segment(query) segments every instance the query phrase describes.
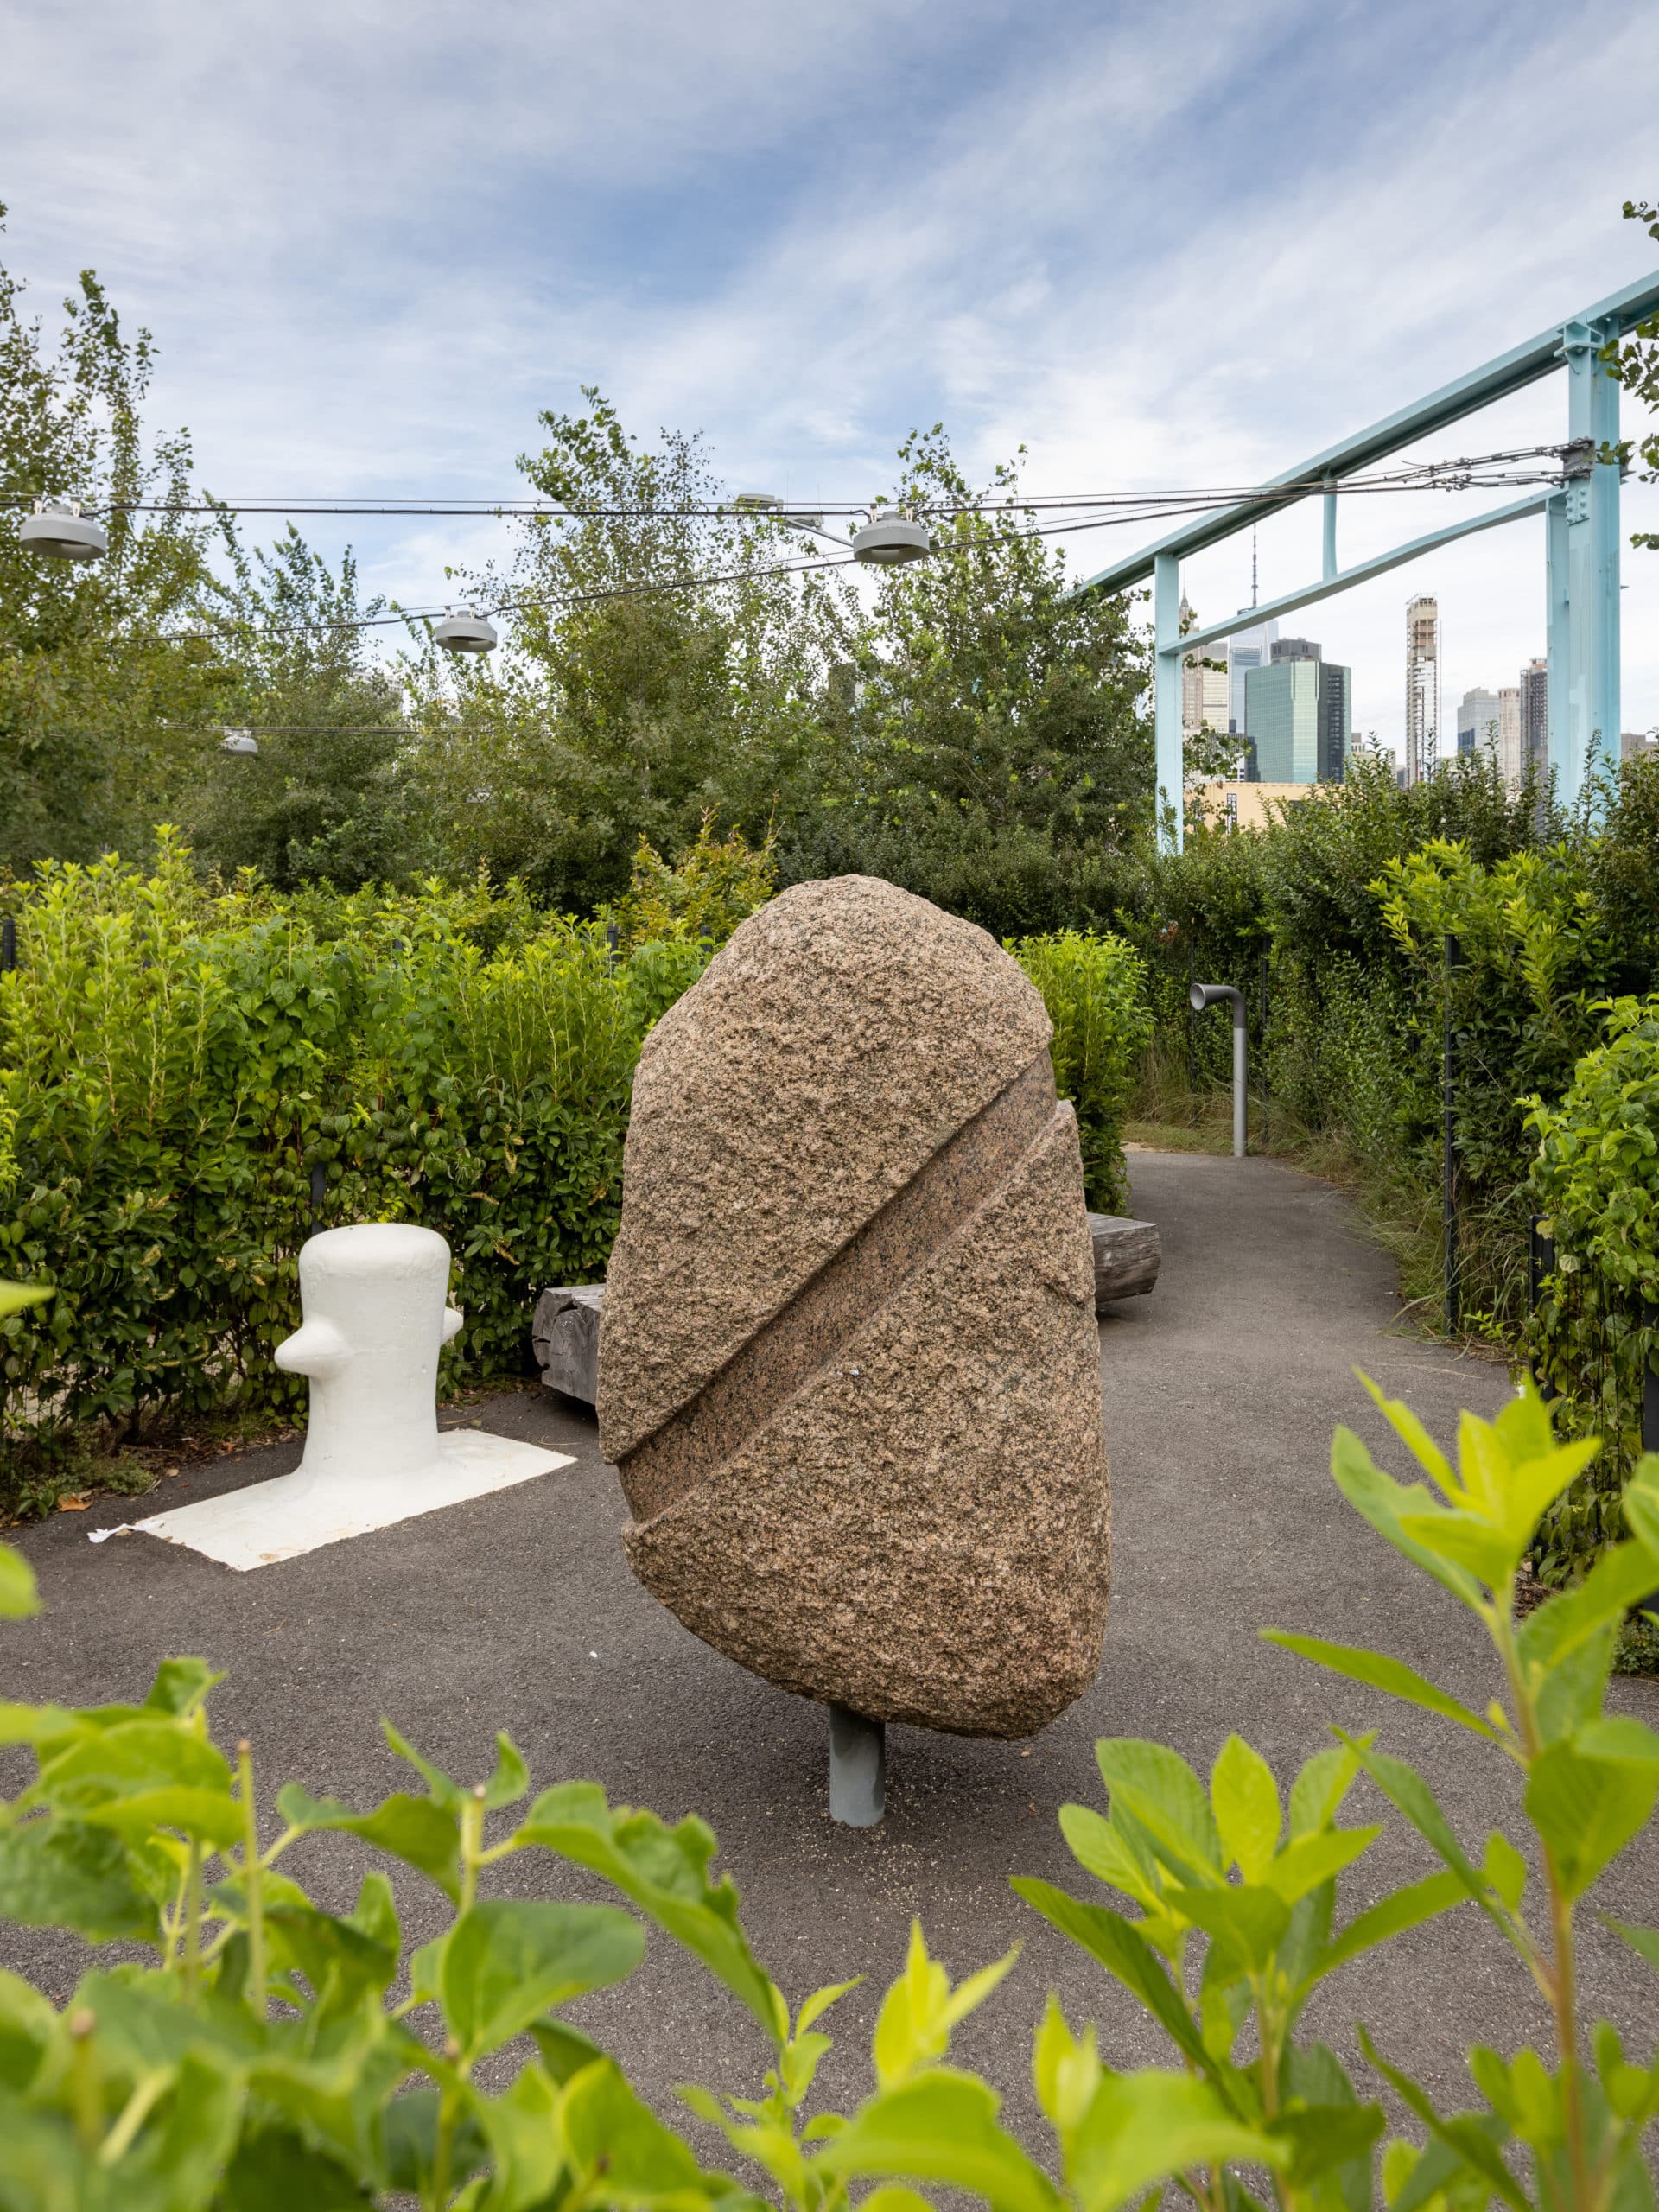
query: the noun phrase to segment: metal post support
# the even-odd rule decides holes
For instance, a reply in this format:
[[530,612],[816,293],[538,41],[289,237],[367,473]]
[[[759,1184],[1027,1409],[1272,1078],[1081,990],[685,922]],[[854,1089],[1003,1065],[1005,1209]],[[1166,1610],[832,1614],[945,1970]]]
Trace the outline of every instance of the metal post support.
[[1460,1324],[1454,1116],[1454,1030],[1450,983],[1454,969],[1461,964],[1461,948],[1456,937],[1449,932],[1444,939],[1443,1041],[1442,1107],[1443,1110],[1443,1190],[1442,1218],[1445,1328],[1447,1335],[1455,1335]]
[[0,918],[0,972],[12,972],[17,968],[16,918],[8,915]]
[[1160,849],[1179,852],[1184,848],[1184,783],[1179,562],[1173,556],[1159,555],[1154,563],[1154,682],[1156,830]]
[[1547,661],[1547,759],[1543,766],[1556,770],[1559,782],[1564,784],[1567,748],[1568,620],[1568,571],[1567,499],[1565,492],[1552,493],[1546,505]]
[[323,1226],[323,1217],[327,1201],[327,1170],[325,1162],[318,1161],[312,1166],[310,1179],[310,1197],[311,1216],[309,1235],[316,1236]]
[[[1574,476],[1566,487],[1567,576],[1567,728],[1560,781],[1563,803],[1573,804],[1598,770],[1618,766],[1620,741],[1619,566],[1619,467],[1591,459],[1586,474]],[[1568,381],[1568,440],[1590,440],[1592,454],[1618,438],[1618,386],[1599,354],[1615,330],[1576,320],[1563,327],[1562,342]]]
[[880,1825],[885,1812],[885,1725],[833,1701],[830,1705],[830,1810],[833,1821],[858,1828]]
[[1323,496],[1323,581],[1329,582],[1336,578],[1338,574],[1337,550],[1337,494],[1333,489],[1327,489]]

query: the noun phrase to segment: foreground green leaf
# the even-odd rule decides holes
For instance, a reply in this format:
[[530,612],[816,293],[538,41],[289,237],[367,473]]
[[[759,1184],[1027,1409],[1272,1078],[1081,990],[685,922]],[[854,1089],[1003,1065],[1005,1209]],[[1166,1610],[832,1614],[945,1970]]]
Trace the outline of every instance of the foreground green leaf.
[[645,1955],[644,1934],[632,1916],[615,1907],[501,1899],[476,1904],[457,1921],[443,1946],[439,1992],[445,2018],[467,2064],[499,2047],[575,1996],[626,1979]]

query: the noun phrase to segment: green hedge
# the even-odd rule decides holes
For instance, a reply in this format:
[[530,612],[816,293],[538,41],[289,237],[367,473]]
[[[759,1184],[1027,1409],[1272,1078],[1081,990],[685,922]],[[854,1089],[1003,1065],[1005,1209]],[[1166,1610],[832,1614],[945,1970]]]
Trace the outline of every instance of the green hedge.
[[1537,1564],[1545,1580],[1559,1581],[1623,1531],[1620,1498],[1640,1450],[1644,1370],[1656,1349],[1655,1311],[1659,1308],[1659,995],[1622,998],[1605,1008],[1605,1041],[1582,1058],[1558,1107],[1531,1099],[1529,1123],[1539,1146],[1527,1192],[1554,1252],[1528,1336],[1530,1356],[1541,1379],[1555,1395],[1557,1422],[1575,1434],[1601,1433],[1603,1455],[1544,1521]]
[[[1571,815],[1535,783],[1511,792],[1489,759],[1459,760],[1408,791],[1396,789],[1385,765],[1358,756],[1346,786],[1312,795],[1262,834],[1195,833],[1181,855],[1152,857],[1124,892],[1119,925],[1147,959],[1156,1033],[1148,1106],[1175,1088],[1224,1088],[1229,1081],[1227,1025],[1189,1017],[1185,999],[1190,977],[1243,987],[1251,1005],[1252,1086],[1271,1098],[1275,1131],[1337,1141],[1368,1206],[1403,1260],[1404,1291],[1432,1315],[1440,1300],[1441,1052],[1447,1010],[1454,1035],[1454,1107],[1463,1311],[1468,1325],[1510,1340],[1525,1318],[1528,1179],[1536,1141],[1526,1128],[1526,1098],[1562,1096],[1579,1058],[1599,1042],[1598,1003],[1659,982],[1659,764],[1634,760]],[[1460,963],[1446,970],[1446,936],[1458,938]]]
[[644,945],[613,974],[601,930],[537,919],[512,892],[276,898],[250,884],[203,890],[181,850],[168,849],[152,875],[115,861],[42,869],[20,911],[21,966],[0,985],[0,1274],[55,1282],[56,1298],[0,1325],[5,1383],[3,1443],[15,1458],[98,1418],[119,1433],[153,1412],[276,1411],[298,1402],[302,1386],[272,1365],[272,1348],[298,1324],[296,1254],[310,1227],[313,1169],[326,1176],[325,1222],[412,1218],[450,1241],[468,1325],[444,1357],[449,1379],[478,1379],[523,1366],[530,1304],[547,1283],[602,1272],[620,1208],[621,1151],[632,1067],[647,1023],[698,972],[706,947]]
[[1110,934],[1067,931],[1014,940],[1009,947],[1043,997],[1054,1029],[1052,1048],[1058,1093],[1073,1103],[1077,1115],[1088,1205],[1097,1211],[1119,1213],[1126,1202],[1126,1172],[1122,1144],[1122,1126],[1152,1029],[1145,964],[1124,938]]
[[[620,1213],[622,1154],[633,1068],[645,1033],[702,971],[714,940],[652,938],[617,956],[602,925],[539,917],[514,887],[276,896],[251,878],[204,887],[181,846],[168,844],[149,874],[112,859],[86,868],[49,865],[10,901],[18,917],[21,966],[0,980],[0,1277],[54,1283],[54,1299],[0,1321],[0,1471],[16,1496],[30,1466],[96,1423],[118,1439],[161,1417],[282,1414],[303,1403],[303,1383],[274,1367],[273,1348],[298,1325],[297,1254],[311,1227],[314,1171],[325,1177],[322,1221],[419,1220],[450,1242],[467,1327],[442,1357],[445,1383],[478,1382],[523,1370],[533,1301],[547,1284],[602,1276]],[[1120,941],[1064,935],[1018,947],[1054,1018],[1060,1090],[1077,1101],[1092,1204],[1120,1201],[1122,1107],[1142,1041],[1139,962]]]

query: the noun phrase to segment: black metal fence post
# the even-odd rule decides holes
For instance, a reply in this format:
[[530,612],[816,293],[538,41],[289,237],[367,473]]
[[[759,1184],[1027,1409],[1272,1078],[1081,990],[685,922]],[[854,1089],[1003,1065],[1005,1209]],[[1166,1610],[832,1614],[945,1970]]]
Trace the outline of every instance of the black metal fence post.
[[316,1236],[323,1227],[323,1216],[327,1200],[327,1170],[325,1163],[320,1160],[313,1164],[310,1178],[311,1220],[308,1235]]
[[1443,1113],[1443,1161],[1442,1228],[1445,1326],[1447,1335],[1456,1335],[1460,1323],[1454,1116],[1455,1037],[1452,999],[1452,977],[1462,960],[1461,947],[1456,936],[1448,932],[1444,938],[1443,1040],[1442,1101]]
[[1196,1014],[1192,1011],[1192,988],[1196,980],[1196,944],[1189,932],[1188,1046],[1190,1098],[1195,1100],[1198,1089],[1198,1052]]
[[[1541,1232],[1541,1217],[1529,1216],[1528,1261],[1529,1319],[1536,1315],[1543,1280],[1554,1268],[1554,1242]],[[1541,1395],[1547,1402],[1558,1395],[1547,1370],[1542,1368],[1535,1351],[1529,1358],[1529,1373]]]
[[1270,1143],[1270,1090],[1266,1050],[1269,986],[1269,952],[1264,948],[1260,956],[1260,1009],[1257,1033],[1256,1060],[1259,1068],[1262,1100],[1262,1150],[1268,1150]]
[[14,917],[8,915],[0,918],[0,972],[12,972],[17,968],[16,944],[16,925]]
[[[1643,1452],[1659,1452],[1659,1344],[1655,1344],[1644,1364],[1643,1389],[1641,1428],[1641,1446]],[[1659,1330],[1659,1305],[1644,1303],[1643,1310],[1643,1325],[1650,1331]]]

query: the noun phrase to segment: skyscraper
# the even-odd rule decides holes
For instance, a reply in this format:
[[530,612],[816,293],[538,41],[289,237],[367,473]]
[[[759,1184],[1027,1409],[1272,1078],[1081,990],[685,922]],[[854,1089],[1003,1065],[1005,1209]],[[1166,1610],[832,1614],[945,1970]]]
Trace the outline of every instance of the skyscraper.
[[1246,684],[1252,780],[1266,783],[1305,784],[1344,779],[1351,729],[1351,672],[1347,667],[1322,661],[1318,645],[1300,639],[1274,645],[1271,664],[1249,671]]
[[1518,787],[1522,774],[1525,754],[1522,745],[1521,689],[1519,684],[1498,688],[1498,757],[1500,772],[1507,785],[1513,789]]
[[1496,746],[1499,736],[1500,709],[1498,694],[1486,689],[1477,688],[1465,692],[1457,711],[1457,753],[1461,756],[1483,755]]
[[1440,644],[1438,599],[1431,595],[1417,595],[1407,603],[1405,766],[1407,785],[1414,785],[1433,772],[1439,759],[1440,694]]
[[[1182,660],[1182,718],[1184,736],[1193,737],[1205,728],[1224,734],[1230,728],[1229,673],[1221,649],[1217,649],[1207,654],[1188,654]],[[1184,629],[1192,612],[1184,596],[1181,604]]]
[[1247,731],[1246,680],[1250,671],[1268,665],[1271,647],[1278,637],[1278,622],[1273,621],[1236,634],[1228,644],[1229,728],[1242,734]]
[[1522,764],[1535,765],[1541,772],[1548,767],[1548,665],[1547,659],[1537,658],[1528,664],[1519,674],[1521,749]]

